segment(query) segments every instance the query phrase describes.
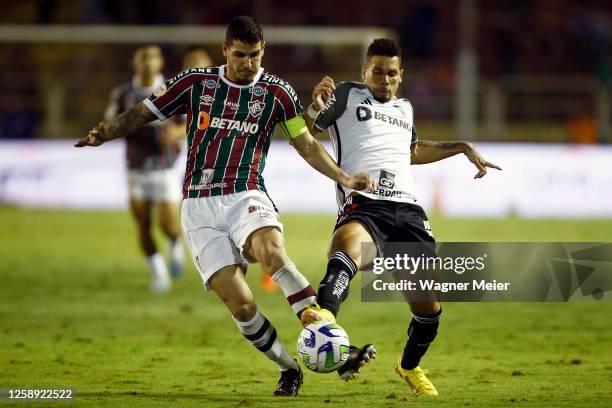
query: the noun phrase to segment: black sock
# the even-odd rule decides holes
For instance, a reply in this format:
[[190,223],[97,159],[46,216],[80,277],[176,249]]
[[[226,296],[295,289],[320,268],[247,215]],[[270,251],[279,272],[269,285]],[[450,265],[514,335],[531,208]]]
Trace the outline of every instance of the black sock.
[[326,275],[320,283],[317,296],[317,303],[323,308],[331,311],[335,317],[338,313],[341,303],[348,297],[350,281],[355,275],[357,270],[357,266],[351,258],[342,251],[336,251],[331,256],[328,262]]
[[432,315],[414,315],[408,329],[408,339],[402,357],[401,365],[403,369],[411,370],[418,366],[422,357],[426,352],[430,344],[434,340],[436,336],[440,318],[442,313],[441,308],[438,312]]

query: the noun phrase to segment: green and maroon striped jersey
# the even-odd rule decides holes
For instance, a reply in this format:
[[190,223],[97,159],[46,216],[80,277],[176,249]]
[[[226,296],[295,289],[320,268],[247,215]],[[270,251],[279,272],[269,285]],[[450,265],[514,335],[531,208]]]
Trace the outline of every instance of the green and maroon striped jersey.
[[187,113],[188,154],[183,192],[183,198],[205,197],[230,194],[248,190],[266,191],[262,175],[274,128],[277,123],[283,123],[300,115],[302,108],[295,92],[289,84],[280,78],[265,71],[261,67],[251,84],[239,85],[230,82],[224,75],[225,66],[218,67],[196,68],[186,70],[166,82],[164,86],[143,102],[161,121],[174,114]]

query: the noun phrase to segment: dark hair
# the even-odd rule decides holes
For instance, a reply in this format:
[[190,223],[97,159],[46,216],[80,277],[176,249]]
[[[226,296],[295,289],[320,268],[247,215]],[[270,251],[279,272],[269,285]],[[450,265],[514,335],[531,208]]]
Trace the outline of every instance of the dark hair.
[[393,40],[385,38],[378,38],[373,41],[368,47],[366,56],[368,61],[372,56],[383,56],[392,57],[397,56],[401,58],[401,49]]
[[263,33],[261,25],[253,17],[247,16],[239,16],[231,19],[228,24],[227,28],[225,41],[226,45],[230,46],[234,39],[247,44],[253,45],[263,40]]

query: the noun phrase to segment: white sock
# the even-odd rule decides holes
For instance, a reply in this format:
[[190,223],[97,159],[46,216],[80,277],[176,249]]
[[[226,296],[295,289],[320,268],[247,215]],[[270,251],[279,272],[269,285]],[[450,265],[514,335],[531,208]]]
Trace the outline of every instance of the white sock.
[[181,240],[178,238],[174,240],[169,240],[169,251],[171,259],[176,262],[183,265],[185,258],[183,246]]
[[166,284],[170,282],[168,270],[165,261],[163,257],[160,253],[155,253],[147,258],[151,273],[154,283]]
[[269,359],[277,365],[280,371],[284,371],[290,368],[298,369],[296,361],[291,356],[277,334],[276,330],[269,320],[257,310],[254,317],[249,322],[241,322],[234,319],[239,329],[246,339]]
[[316,302],[316,293],[308,281],[297,269],[294,263],[288,263],[277,271],[272,277],[275,282],[279,285],[292,308],[294,313],[298,314],[307,306]]

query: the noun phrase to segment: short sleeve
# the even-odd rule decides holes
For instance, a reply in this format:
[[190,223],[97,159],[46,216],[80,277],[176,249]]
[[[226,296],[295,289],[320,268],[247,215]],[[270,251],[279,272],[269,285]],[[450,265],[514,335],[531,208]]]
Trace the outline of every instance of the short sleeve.
[[348,82],[342,82],[337,84],[336,88],[322,110],[317,117],[315,121],[315,125],[321,132],[331,126],[346,110],[350,89],[354,87],[354,83]]
[[279,84],[279,88],[276,95],[279,102],[279,107],[276,119],[277,122],[286,122],[298,116],[302,113],[303,109],[296,92],[291,85],[284,81]]
[[190,69],[181,72],[176,76],[166,81],[150,96],[144,100],[144,104],[161,120],[164,120],[176,113],[184,113],[189,102],[188,98],[189,92],[194,82],[197,72],[191,72],[194,71]]
[[411,144],[414,144],[418,142],[419,140],[418,134],[417,133],[416,128],[413,124],[412,129],[412,133]]

